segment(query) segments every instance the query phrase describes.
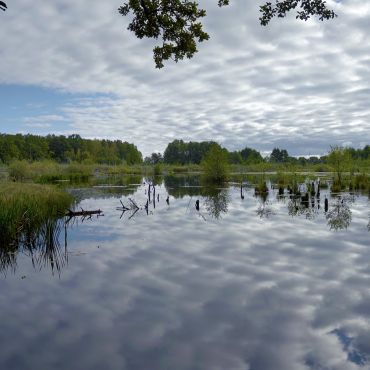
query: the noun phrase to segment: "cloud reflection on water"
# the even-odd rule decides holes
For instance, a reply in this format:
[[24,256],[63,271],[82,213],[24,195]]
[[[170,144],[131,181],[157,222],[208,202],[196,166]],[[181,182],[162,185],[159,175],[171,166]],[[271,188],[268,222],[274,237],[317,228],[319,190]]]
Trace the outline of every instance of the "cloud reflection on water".
[[[51,278],[47,271],[33,272],[25,256],[18,261],[19,272],[1,282],[0,311],[10,320],[2,320],[0,327],[0,368],[13,369],[187,369],[284,370],[333,369],[338,370],[369,369],[370,315],[370,259],[364,197],[360,197],[351,204],[352,220],[347,230],[330,231],[323,209],[314,218],[294,217],[288,214],[287,202],[273,202],[274,214],[267,218],[256,215],[260,202],[250,189],[246,191],[244,200],[240,199],[239,188],[230,188],[227,195],[227,210],[220,218],[207,216],[207,222],[199,218],[193,202],[198,198],[202,207],[205,201],[204,195],[194,193],[189,205],[189,196],[177,197],[171,194],[169,206],[165,201],[168,189],[157,187],[160,199],[154,211],[147,216],[143,210],[130,220],[119,220],[118,198],[89,198],[82,202],[83,209],[98,208],[105,210],[105,217],[70,228],[68,238],[69,263],[59,278]],[[144,189],[140,188],[134,199],[142,206],[145,202]],[[21,273],[27,276],[23,281],[18,277]]]

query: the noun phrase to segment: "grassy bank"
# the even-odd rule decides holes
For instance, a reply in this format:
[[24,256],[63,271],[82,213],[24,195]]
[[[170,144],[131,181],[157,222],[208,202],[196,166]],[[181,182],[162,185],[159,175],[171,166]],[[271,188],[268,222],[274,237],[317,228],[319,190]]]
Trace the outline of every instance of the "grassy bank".
[[28,161],[14,161],[7,168],[6,166],[0,167],[0,180],[7,179],[18,182],[32,182],[44,184],[63,181],[76,182],[87,182],[93,177],[136,175],[151,176],[156,175],[182,173],[196,173],[201,171],[200,165],[168,165],[164,164],[150,165],[107,165],[72,162],[68,164],[62,164],[52,161],[26,162]]
[[67,193],[56,188],[43,185],[24,183],[6,183],[0,183],[0,244],[5,246],[10,243],[17,244],[23,238],[32,239],[32,236],[37,233],[45,222],[60,217],[73,202],[73,198]]
[[[51,161],[45,161],[28,163],[27,161],[14,161],[8,167],[4,166],[0,167],[0,181],[7,179],[18,182],[30,182],[42,184],[49,184],[61,182],[71,183],[88,182],[93,179],[115,176],[122,177],[126,175],[136,175],[151,178],[162,175],[185,174],[203,174],[209,178],[211,182],[218,182],[220,177],[224,181],[228,178],[232,179],[240,174],[240,182],[252,173],[267,175],[272,182],[280,186],[293,185],[297,182],[301,182],[308,177],[314,180],[320,173],[331,179],[333,192],[345,190],[370,190],[370,183],[369,176],[370,172],[369,161],[353,162],[351,167],[338,175],[331,166],[322,164],[307,166],[294,165],[287,163],[272,163],[266,162],[248,165],[229,165],[221,166],[222,161],[216,159],[215,155],[208,161],[203,161],[201,165],[190,164],[186,165],[170,165],[166,164],[146,165],[147,164],[129,166],[124,164],[120,165],[108,165],[72,162],[68,164],[62,164]],[[261,182],[261,178],[255,182]]]

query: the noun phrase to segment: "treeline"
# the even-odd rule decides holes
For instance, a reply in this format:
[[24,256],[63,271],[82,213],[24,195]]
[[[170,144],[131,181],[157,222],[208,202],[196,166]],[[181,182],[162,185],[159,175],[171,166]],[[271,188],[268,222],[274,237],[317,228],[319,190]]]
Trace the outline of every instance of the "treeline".
[[[29,134],[25,135],[19,134],[13,135],[0,133],[0,163],[8,164],[15,160],[37,161],[50,159],[61,163],[76,162],[110,164],[125,164],[130,165],[143,163],[142,155],[135,145],[120,140],[110,141],[112,140],[84,139],[78,135],[60,136],[53,135],[41,136]],[[247,147],[238,151],[230,151],[222,147],[216,141],[186,142],[179,140],[175,140],[167,145],[164,153],[153,153],[143,161],[147,164],[163,163],[173,165],[200,164],[212,147],[216,147],[223,151],[230,164],[240,164],[251,165],[263,163],[274,163],[291,164],[304,166],[328,163],[328,156],[318,157],[314,156],[308,157],[291,157],[286,149],[274,148],[268,156],[263,157],[257,150]],[[363,149],[343,148],[352,160],[370,160],[370,145],[366,145]]]
[[[291,157],[285,149],[274,148],[269,156],[265,160],[271,163],[285,163],[298,164],[303,166],[308,165],[323,164],[327,164],[329,159],[328,155],[323,156],[319,157],[315,156],[310,156],[309,158],[303,157]],[[370,159],[370,146],[366,145],[363,149],[356,149],[349,147],[344,148],[338,147],[334,147],[328,152],[332,152],[338,149],[342,149],[348,158],[354,160],[366,160]]]
[[[217,143],[213,141],[193,142],[185,142],[182,140],[175,140],[168,144],[163,154],[159,153],[154,153],[150,156],[145,158],[144,162],[148,164],[155,164],[160,163],[184,165],[187,164],[200,164],[212,146],[216,146],[223,150],[227,156],[228,160],[230,164],[244,164],[275,163],[295,164],[305,166],[305,165],[326,164],[328,157],[327,155],[319,157],[313,156],[308,158],[304,157],[291,157],[286,149],[274,148],[269,156],[263,157],[257,150],[247,147],[239,151],[229,151],[225,148],[223,148]],[[363,149],[345,148],[351,158],[357,160],[365,160],[370,159],[370,146],[366,145]]]
[[135,145],[117,140],[113,141],[107,140],[96,140],[84,139],[77,135],[63,136],[49,135],[44,137],[30,134],[26,135],[18,134],[14,135],[4,134],[0,134],[0,163],[9,163],[14,160],[18,160],[37,161],[49,159],[62,163],[74,161],[110,164],[118,164],[125,163],[129,165],[142,163],[142,155]]
[[222,148],[219,144],[213,141],[193,142],[185,142],[182,140],[175,140],[168,144],[163,155],[160,153],[154,153],[149,157],[145,157],[145,163],[152,164],[162,163],[183,165],[188,164],[200,164],[204,157],[213,146],[220,148],[226,153],[230,163],[241,164],[255,164],[265,161],[258,151],[247,147],[240,151],[229,152],[226,148]]

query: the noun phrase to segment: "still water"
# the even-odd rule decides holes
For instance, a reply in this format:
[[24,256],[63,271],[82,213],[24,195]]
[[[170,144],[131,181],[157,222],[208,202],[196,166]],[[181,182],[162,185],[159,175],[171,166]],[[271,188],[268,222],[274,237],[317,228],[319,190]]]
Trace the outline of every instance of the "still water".
[[[242,193],[239,184],[231,184],[227,187],[208,189],[200,186],[196,178],[169,177],[158,183],[148,199],[148,184],[139,179],[134,184],[73,189],[69,190],[80,200],[75,209],[93,210],[102,209],[104,216],[71,219],[65,227],[63,220],[56,227],[55,241],[30,253],[21,248],[10,256],[1,252],[0,301],[0,369],[13,370],[33,369],[42,370],[54,369],[211,370],[247,370],[370,369],[370,266],[369,197],[361,194],[332,196],[325,190],[304,204],[287,196],[279,197],[276,190],[270,190],[267,199],[255,196],[253,186],[245,186]],[[329,202],[328,212],[324,206],[325,196]]]

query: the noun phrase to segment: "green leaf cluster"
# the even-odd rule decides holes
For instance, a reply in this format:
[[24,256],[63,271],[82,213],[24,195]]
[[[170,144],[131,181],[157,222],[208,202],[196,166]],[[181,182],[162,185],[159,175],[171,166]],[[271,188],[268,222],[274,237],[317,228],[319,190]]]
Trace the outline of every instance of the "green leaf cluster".
[[[161,39],[160,45],[155,46],[153,50],[153,56],[156,68],[160,68],[164,67],[164,61],[171,59],[177,62],[185,58],[192,58],[197,51],[197,44],[209,39],[209,34],[203,30],[203,26],[200,20],[206,16],[206,11],[199,7],[198,3],[194,1],[184,0],[130,0],[118,8],[119,13],[124,16],[131,14],[132,18],[127,28],[134,33],[139,39],[148,38]],[[302,20],[306,20],[313,16],[318,16],[320,20],[329,19],[336,17],[335,12],[327,7],[325,0],[275,0],[275,3],[267,2],[260,7],[261,17],[259,18],[261,25],[265,26],[275,17],[283,18],[292,10],[298,8],[296,18]],[[229,0],[218,0],[219,7],[229,5]]]
[[270,2],[266,2],[264,5],[260,6],[261,17],[259,18],[261,25],[265,26],[268,25],[272,18],[276,17],[281,18],[285,17],[288,12],[297,8],[298,7],[296,18],[302,20],[306,21],[313,16],[318,16],[319,20],[328,20],[337,17],[333,10],[327,8],[326,1],[322,0],[276,0],[274,4]]
[[[202,22],[198,21],[206,15],[206,11],[200,8],[196,2],[184,0],[130,0],[118,9],[119,13],[125,16],[132,12],[133,18],[128,27],[137,37],[141,39],[145,37],[157,39],[162,38],[162,44],[153,49],[156,68],[161,68],[165,65],[162,62],[171,58],[176,62],[185,58],[191,58],[197,51],[197,42],[202,42],[209,39],[209,35],[203,30]],[[225,2],[221,0],[221,4]]]

